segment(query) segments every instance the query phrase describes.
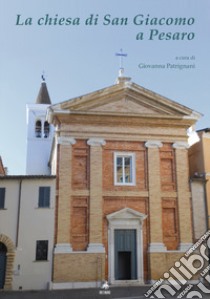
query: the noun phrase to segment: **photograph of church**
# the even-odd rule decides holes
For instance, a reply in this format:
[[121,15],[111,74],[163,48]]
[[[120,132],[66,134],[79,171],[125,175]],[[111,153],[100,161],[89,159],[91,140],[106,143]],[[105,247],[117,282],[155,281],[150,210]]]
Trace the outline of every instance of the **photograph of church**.
[[[31,220],[37,218],[38,225],[33,225],[31,229],[33,233],[28,236],[31,246],[27,248],[28,240],[25,244],[21,229],[17,240],[15,225],[20,222],[20,218],[15,220],[10,230],[2,220],[0,236],[1,253],[12,249],[12,259],[4,259],[4,271],[0,273],[1,289],[58,289],[99,287],[104,280],[113,285],[141,285],[156,281],[178,260],[193,243],[193,232],[191,196],[189,181],[188,144],[187,129],[195,124],[201,115],[191,109],[133,83],[131,79],[120,74],[115,85],[53,105],[52,106],[46,84],[44,80],[35,103],[27,106],[27,142],[26,175],[18,178],[3,174],[0,178],[0,191],[4,188],[6,195],[17,178],[26,183],[21,186],[22,194],[26,192],[28,210],[20,216],[24,227],[26,219],[26,213],[30,213]],[[14,215],[27,205],[20,206],[19,187],[13,191],[16,204],[13,208]],[[6,196],[1,214],[10,212]],[[28,261],[33,261],[29,276],[26,278]],[[33,196],[29,194],[32,187],[28,188],[28,183],[36,186]],[[24,247],[32,254],[27,254],[28,260],[24,258]],[[41,282],[38,278],[41,272]]]
[[128,77],[120,76],[116,84],[98,91],[50,106],[47,111],[47,120],[55,129],[55,136],[50,157],[50,165],[52,172],[56,177],[55,243],[52,288],[64,288],[96,286],[103,280],[108,280],[112,284],[144,283],[157,280],[189,248],[193,241],[191,207],[189,181],[187,129],[195,124],[200,114],[184,106],[165,98],[134,83]]

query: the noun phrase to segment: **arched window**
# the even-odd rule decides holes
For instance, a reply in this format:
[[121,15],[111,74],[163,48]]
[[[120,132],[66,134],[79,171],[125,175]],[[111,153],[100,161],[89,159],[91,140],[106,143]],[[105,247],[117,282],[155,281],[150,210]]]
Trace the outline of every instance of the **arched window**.
[[35,131],[35,135],[37,138],[41,138],[42,132],[42,124],[40,120],[37,120],[36,123]]
[[48,122],[46,120],[44,123],[44,138],[48,138],[49,136],[50,130],[50,126]]

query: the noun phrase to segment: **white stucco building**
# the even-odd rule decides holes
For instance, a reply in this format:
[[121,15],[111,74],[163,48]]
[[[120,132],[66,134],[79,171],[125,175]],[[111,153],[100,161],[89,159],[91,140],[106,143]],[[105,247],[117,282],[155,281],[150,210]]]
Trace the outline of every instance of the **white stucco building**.
[[26,290],[47,289],[51,280],[52,266],[52,256],[54,236],[54,217],[55,195],[55,177],[49,176],[1,176],[0,179],[0,270],[0,289]]
[[55,176],[50,175],[50,171],[48,164],[53,136],[53,127],[46,120],[46,110],[51,104],[51,102],[45,81],[43,79],[38,95],[34,104],[27,105],[27,145],[26,168],[26,175],[15,176],[0,172],[0,289],[11,290],[31,290],[46,289],[50,286],[52,271],[52,255],[54,242],[55,202]]

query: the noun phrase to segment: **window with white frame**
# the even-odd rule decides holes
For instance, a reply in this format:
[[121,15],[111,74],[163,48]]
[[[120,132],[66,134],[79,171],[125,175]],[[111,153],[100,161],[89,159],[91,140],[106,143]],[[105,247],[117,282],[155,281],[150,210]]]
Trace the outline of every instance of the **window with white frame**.
[[114,181],[115,185],[135,185],[135,154],[122,152],[123,153],[115,153],[114,156]]
[[0,209],[4,209],[5,207],[5,190],[7,189],[3,188],[0,188]]
[[50,206],[50,187],[48,186],[44,187],[39,187],[39,191],[38,206],[40,208],[49,208]]

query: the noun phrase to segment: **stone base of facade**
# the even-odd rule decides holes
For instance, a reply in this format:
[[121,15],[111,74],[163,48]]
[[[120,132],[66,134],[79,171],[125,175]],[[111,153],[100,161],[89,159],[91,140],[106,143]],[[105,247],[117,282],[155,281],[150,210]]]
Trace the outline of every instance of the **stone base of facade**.
[[[198,279],[196,280],[188,280],[186,284],[186,286],[190,284],[195,285],[199,283],[201,281]],[[149,282],[150,287],[158,281],[156,280],[157,281],[153,280]],[[163,280],[162,284],[165,284],[170,285],[170,284],[167,280]],[[185,285],[185,281],[180,281],[179,280],[180,284]]]
[[54,254],[54,267],[53,280],[53,284],[61,285],[68,283],[75,285],[75,283],[80,283],[85,285],[89,288],[88,284],[94,284],[94,287],[101,281],[105,280],[105,253],[80,252],[71,252],[73,253],[59,254]]
[[174,263],[180,259],[183,255],[183,253],[181,252],[170,252],[172,253],[166,252],[150,252],[149,256],[150,258],[150,280],[153,281],[160,280],[158,279],[163,278],[163,275],[164,273],[169,271],[172,266],[174,266]]
[[[199,270],[197,274],[193,275],[189,278],[184,275],[175,265],[175,263],[180,261],[180,257],[181,259],[184,255],[184,252],[178,251],[174,251],[170,252],[168,251],[166,252],[155,252],[157,253],[152,252],[149,254],[150,258],[150,281],[156,281],[162,279],[160,278],[164,279],[164,273],[168,273],[165,277],[167,281],[168,275],[169,274],[170,277],[170,269],[173,267],[180,276],[178,274],[177,278],[181,280],[181,276],[182,278],[188,281],[192,280],[197,281],[200,275]],[[191,273],[189,269],[189,271],[188,270],[190,276]]]
[[135,286],[144,286],[147,284],[143,281],[141,280],[116,280],[112,282],[111,285],[116,287],[121,286],[125,286],[127,287],[132,286],[130,287]]
[[[84,252],[58,253],[54,255],[54,267],[53,280],[51,288],[53,289],[76,288],[96,287],[100,286],[101,282],[105,280],[105,259],[106,261],[105,253],[97,252],[99,253],[89,252]],[[180,274],[179,279],[182,275],[187,281],[191,280],[195,280],[199,279],[200,274],[194,275],[191,277],[185,277],[179,269],[179,268],[175,266],[175,263],[180,261],[180,259],[184,256],[184,252],[178,251],[149,252],[149,260],[150,268],[149,270],[150,274],[149,281],[157,281],[164,278],[164,273],[166,273],[165,280],[170,276],[170,270],[172,267]],[[123,281],[123,283],[134,284],[145,284],[145,275],[143,275],[142,280],[130,281]],[[112,284],[117,284],[122,283],[122,281],[111,281]]]
[[166,252],[167,250],[164,244],[162,243],[150,243],[149,248],[149,250],[147,251],[152,252],[157,252],[155,253],[160,252]]
[[[49,283],[49,289],[52,290],[57,290],[72,289],[76,289],[95,288],[99,288],[103,285],[101,284],[105,281],[92,281],[86,282],[76,281],[74,282],[62,282],[58,283],[52,282]],[[121,281],[116,281],[110,285],[114,286],[112,287],[125,286],[129,287],[136,286],[144,286],[146,285],[144,282],[136,280],[119,280]]]
[[60,244],[56,244],[54,251],[55,254],[67,253],[71,253],[73,251],[71,245],[72,244],[67,243],[64,243]]
[[77,282],[71,282],[57,283],[51,282],[50,285],[50,290],[58,290],[71,289],[75,289],[96,288],[100,288],[101,286],[101,281],[96,282],[98,281],[83,282],[79,281]]
[[89,243],[87,250],[88,252],[97,253],[105,253],[105,249],[103,244],[97,243]]
[[191,246],[193,246],[193,244],[191,243],[180,243],[179,248],[180,251],[184,252],[188,251]]

